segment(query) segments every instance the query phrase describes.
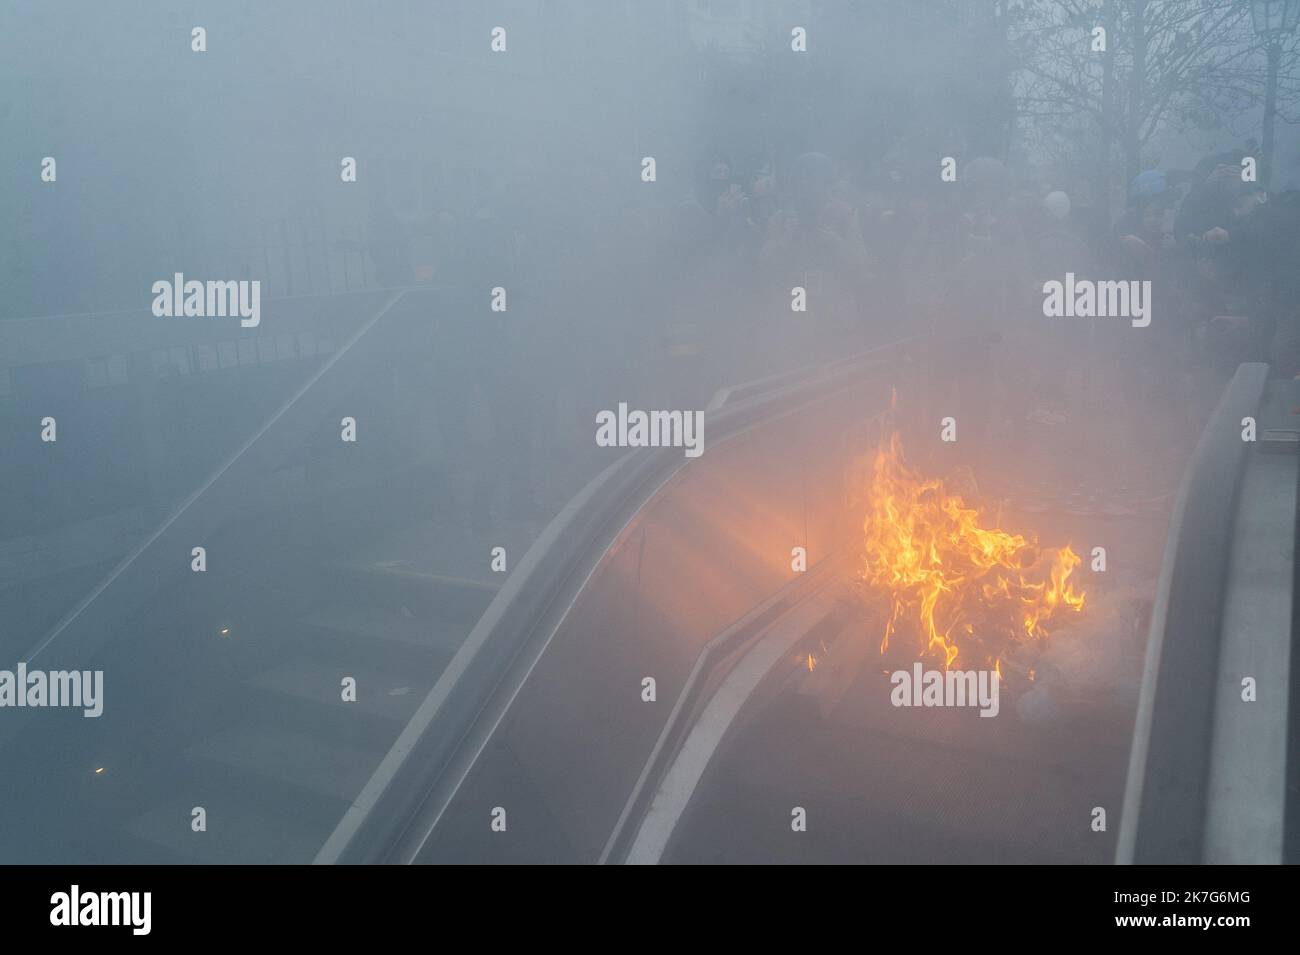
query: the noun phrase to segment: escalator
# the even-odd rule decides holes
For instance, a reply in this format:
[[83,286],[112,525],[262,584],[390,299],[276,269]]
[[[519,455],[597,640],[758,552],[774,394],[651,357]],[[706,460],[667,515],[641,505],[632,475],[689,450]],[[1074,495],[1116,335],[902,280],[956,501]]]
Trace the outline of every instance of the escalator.
[[[508,573],[495,569],[461,513],[430,507],[428,489],[468,485],[426,454],[427,441],[401,420],[402,407],[436,406],[428,363],[438,350],[428,320],[445,308],[428,290],[391,293],[226,462],[27,652],[29,665],[103,669],[112,703],[95,722],[62,712],[5,724],[4,758],[14,773],[2,840],[9,860],[124,862],[945,862],[1274,861],[1281,859],[1294,717],[1287,712],[1296,473],[1293,387],[1245,365],[1233,380],[1175,496],[1121,492],[1101,505],[1043,498],[1077,465],[1078,437],[1066,433],[980,467],[972,492],[995,504],[1002,523],[1109,547],[1113,572],[1088,578],[1091,614],[1061,635],[1039,669],[1053,680],[1011,672],[998,719],[890,707],[888,674],[873,655],[883,619],[861,583],[864,455],[895,429],[938,471],[974,475],[959,452],[932,443],[922,341],[899,341],[842,360],[722,389],[706,409],[708,453],[695,460],[670,447],[623,453],[550,519],[497,524],[491,531],[511,555]],[[365,423],[370,444],[359,458],[339,446],[336,421],[346,413]],[[1259,702],[1235,711],[1242,667],[1258,674]],[[1239,419],[1254,414],[1261,441],[1243,444]],[[190,573],[191,546],[202,541],[209,567]],[[443,440],[444,460],[465,457]]]
[[[1093,577],[1092,617],[1061,634],[1041,661],[1054,679],[1008,679],[1000,719],[984,721],[972,712],[898,710],[888,704],[890,681],[860,645],[882,622],[862,600],[856,531],[861,519],[845,486],[856,451],[880,435],[886,390],[906,387],[905,345],[888,362],[855,368],[850,387],[826,387],[805,403],[778,400],[716,445],[704,461],[658,480],[639,507],[616,510],[598,561],[576,564],[540,612],[509,624],[510,593],[475,630],[485,644],[520,627],[506,674],[460,740],[431,742],[417,718],[317,861],[464,862],[916,862],[1093,863],[1173,860],[1154,845],[1178,814],[1178,801],[1163,790],[1147,820],[1134,781],[1143,777],[1199,795],[1206,849],[1178,861],[1280,861],[1282,852],[1290,601],[1291,568],[1295,473],[1292,383],[1264,384],[1266,369],[1244,365],[1229,386],[1182,478],[1182,489],[1145,508],[1109,503],[1078,522],[1122,557],[1112,578]],[[1219,686],[1220,704],[1202,733],[1161,740],[1151,726],[1188,725],[1189,704],[1176,677],[1155,688],[1173,601],[1191,596],[1208,652],[1200,657],[1202,686]],[[1272,627],[1250,633],[1272,647],[1266,662],[1274,703],[1247,713],[1273,728],[1248,749],[1236,742],[1245,731],[1223,701],[1241,691],[1229,660],[1241,657],[1237,588],[1265,587]],[[804,539],[817,556],[807,573],[790,573],[787,544]],[[1245,542],[1263,520],[1272,526],[1265,571]],[[1187,745],[1206,747],[1205,775],[1159,767],[1187,766]],[[1273,818],[1229,807],[1266,791]],[[1242,448],[1241,417],[1256,415],[1264,441]],[[1229,534],[1221,550],[1205,516]],[[1179,565],[1185,553],[1201,554],[1190,573]],[[1179,644],[1197,640],[1184,616]],[[1242,762],[1263,746],[1264,763]],[[648,676],[661,696],[645,697]],[[810,503],[809,487],[829,493]],[[1263,831],[1238,839],[1241,826]]]

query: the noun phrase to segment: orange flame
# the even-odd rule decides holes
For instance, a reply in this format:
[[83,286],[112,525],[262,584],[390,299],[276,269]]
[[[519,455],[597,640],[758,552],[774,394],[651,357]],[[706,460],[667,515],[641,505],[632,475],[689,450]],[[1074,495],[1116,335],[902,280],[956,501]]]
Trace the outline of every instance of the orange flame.
[[958,641],[974,643],[977,658],[966,665],[991,664],[1001,673],[1003,656],[1011,644],[1045,638],[1049,634],[1043,625],[1059,611],[1081,611],[1085,594],[1073,591],[1068,578],[1082,560],[1068,547],[1040,550],[1032,538],[980,526],[981,513],[947,490],[941,480],[923,478],[905,465],[896,432],[875,454],[865,525],[865,582],[886,594],[892,607],[881,644],[882,655],[899,629],[915,633],[922,654],[934,654],[946,669],[952,666],[961,652]]

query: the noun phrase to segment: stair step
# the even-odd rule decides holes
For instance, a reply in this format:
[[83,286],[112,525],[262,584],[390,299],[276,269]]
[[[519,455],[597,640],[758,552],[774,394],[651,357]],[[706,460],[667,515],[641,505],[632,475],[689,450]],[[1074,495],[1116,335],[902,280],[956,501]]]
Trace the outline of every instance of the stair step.
[[141,842],[141,862],[185,861],[209,864],[287,864],[310,862],[330,832],[328,819],[311,820],[296,812],[274,813],[243,800],[209,794],[196,795],[194,802],[206,809],[206,832],[194,832],[191,827],[193,806],[174,803],[156,807],[130,821],[124,828],[128,835]]
[[326,570],[339,593],[357,595],[348,604],[355,606],[372,606],[397,610],[404,606],[417,617],[458,622],[471,625],[477,621],[500,587],[499,574],[476,579],[426,572],[404,560],[360,563],[337,562],[326,565]]
[[321,738],[303,731],[254,724],[237,726],[220,732],[195,745],[189,752],[194,759],[251,776],[274,781],[287,787],[347,803],[357,795],[383,756],[383,751]]
[[[447,622],[416,619],[398,610],[379,610],[363,607],[342,607],[322,610],[305,615],[298,621],[313,658],[327,657],[346,666],[362,665],[368,660],[392,660],[393,666],[423,666],[431,673],[439,672],[468,636],[471,627]],[[391,656],[392,651],[406,651],[399,656]]]
[[[346,717],[356,713],[369,717],[401,724],[407,721],[431,686],[436,673],[382,673],[357,670],[312,660],[293,660],[255,675],[247,682],[250,686],[276,695],[288,697],[334,711]],[[356,680],[356,702],[344,702],[342,698],[342,678],[351,676]]]

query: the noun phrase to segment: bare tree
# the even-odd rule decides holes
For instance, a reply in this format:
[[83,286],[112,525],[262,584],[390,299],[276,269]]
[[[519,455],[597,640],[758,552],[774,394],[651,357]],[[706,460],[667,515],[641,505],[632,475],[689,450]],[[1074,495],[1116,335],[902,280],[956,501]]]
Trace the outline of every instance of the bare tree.
[[[1013,10],[1008,41],[1016,66],[1015,96],[1022,132],[1036,149],[1090,165],[1103,212],[1120,170],[1126,183],[1142,170],[1143,152],[1159,129],[1233,127],[1233,121],[1260,100],[1263,92],[1262,49],[1251,28],[1249,3],[1239,0],[1022,0]],[[1300,98],[1295,67],[1295,44],[1292,40],[1280,84],[1280,118],[1286,119]]]

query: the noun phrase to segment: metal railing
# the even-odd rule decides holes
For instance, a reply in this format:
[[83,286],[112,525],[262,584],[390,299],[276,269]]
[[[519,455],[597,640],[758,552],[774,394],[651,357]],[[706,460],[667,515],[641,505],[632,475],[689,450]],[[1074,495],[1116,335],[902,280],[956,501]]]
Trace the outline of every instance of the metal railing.
[[1257,414],[1269,371],[1266,364],[1243,364],[1230,381],[1197,446],[1177,497],[1152,614],[1117,850],[1117,862],[1194,864],[1202,861],[1224,600],[1240,476],[1251,444],[1242,440],[1242,419]]
[[[417,862],[448,819],[449,810],[506,720],[533,672],[572,615],[585,586],[636,531],[645,507],[700,464],[683,456],[680,449],[643,449],[624,455],[587,485],[546,528],[513,572],[317,856],[316,863]],[[817,369],[765,379],[761,387],[739,386],[715,403],[707,422],[711,455],[781,419],[809,412],[867,382],[885,407],[889,392],[873,373],[904,365],[911,338]],[[607,772],[630,776],[628,792],[663,732],[674,738],[680,728],[669,719],[640,743],[619,749],[619,768],[602,767]],[[621,794],[606,828],[581,856],[591,862],[626,845],[622,832],[629,818]],[[684,676],[700,658],[696,647],[688,660],[675,659],[673,667]],[[860,405],[848,403],[847,417],[860,421]],[[787,592],[768,611],[786,606]],[[679,692],[689,695],[698,678]],[[769,591],[755,597],[754,606],[770,595]]]

